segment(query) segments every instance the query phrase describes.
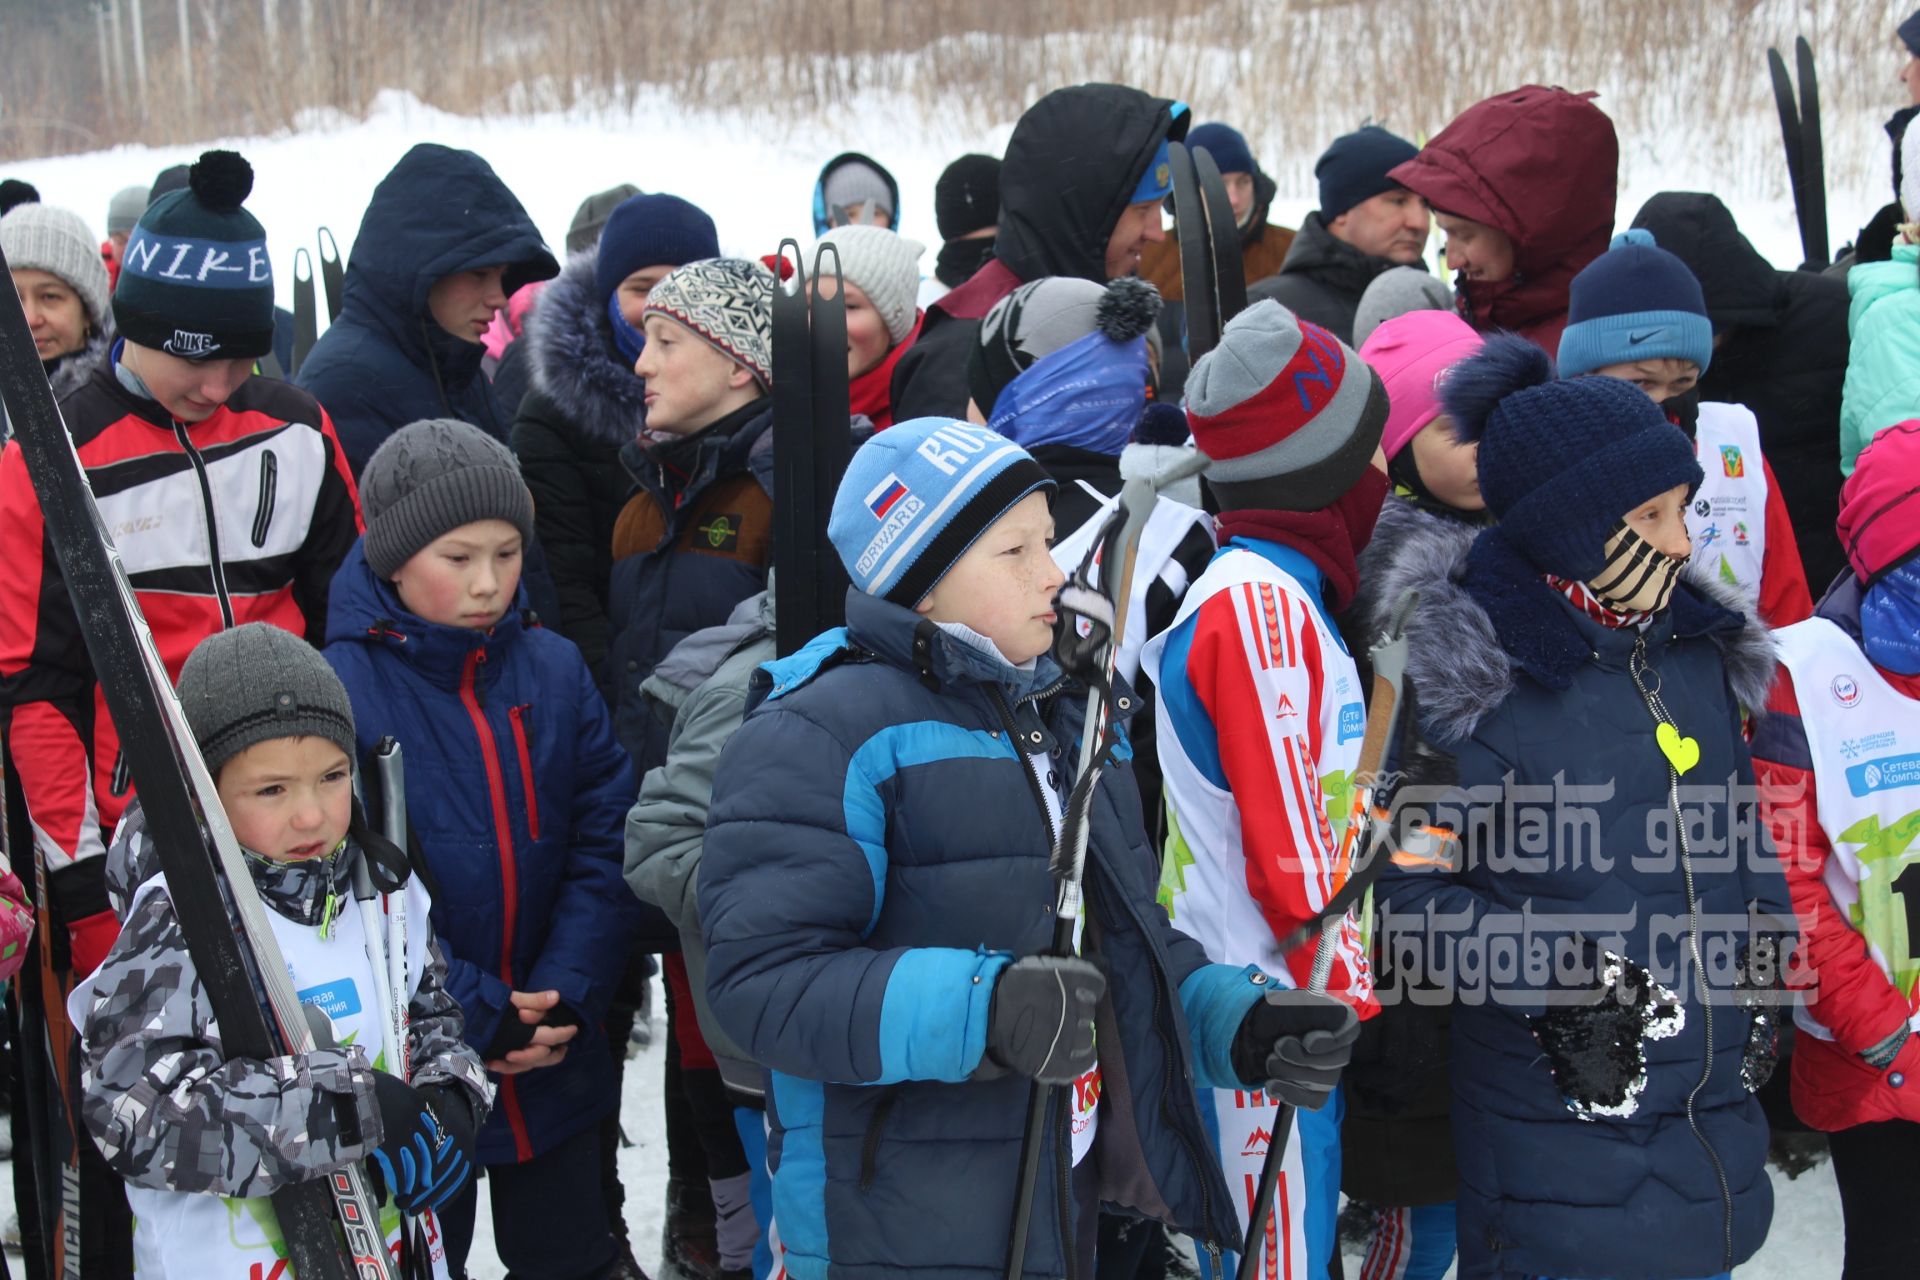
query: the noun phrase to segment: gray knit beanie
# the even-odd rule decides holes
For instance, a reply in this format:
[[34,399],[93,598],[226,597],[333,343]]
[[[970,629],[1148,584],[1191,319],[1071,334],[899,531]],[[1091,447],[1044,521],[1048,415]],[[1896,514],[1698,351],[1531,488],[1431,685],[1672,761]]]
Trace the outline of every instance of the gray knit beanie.
[[100,330],[109,314],[110,281],[97,242],[82,219],[71,211],[38,203],[19,205],[0,219],[0,243],[12,270],[34,269],[52,274],[68,285],[81,299],[93,329]]
[[528,542],[534,537],[533,502],[511,451],[476,427],[453,419],[426,419],[407,425],[385,440],[367,462],[359,484],[365,525],[364,551],[368,564],[381,579],[389,579],[413,555],[446,533],[468,523],[496,517],[513,525]]
[[321,737],[339,746],[351,760],[355,753],[355,729],[350,699],[341,681],[321,655],[300,637],[268,623],[254,622],[209,635],[193,649],[182,668],[177,684],[178,697],[210,772],[216,775],[223,764],[244,750],[265,741],[302,736]]
[[110,236],[116,233],[131,233],[150,202],[150,188],[144,185],[136,185],[123,188],[110,199],[107,220],[107,231]]
[[1361,347],[1380,324],[1413,311],[1424,310],[1452,311],[1454,304],[1453,292],[1447,284],[1421,267],[1399,265],[1381,273],[1365,289],[1357,306],[1352,331],[1352,347]]

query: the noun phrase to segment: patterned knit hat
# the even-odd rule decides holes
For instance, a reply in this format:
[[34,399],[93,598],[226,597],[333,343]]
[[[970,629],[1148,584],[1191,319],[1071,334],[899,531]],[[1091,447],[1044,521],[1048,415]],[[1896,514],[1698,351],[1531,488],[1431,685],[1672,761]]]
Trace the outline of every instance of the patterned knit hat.
[[318,736],[338,746],[351,760],[355,754],[355,727],[350,699],[342,683],[325,659],[299,636],[267,623],[253,622],[209,635],[195,646],[181,669],[176,688],[184,713],[209,770],[214,776],[232,757],[262,742],[290,737]]
[[241,205],[253,188],[253,170],[241,156],[231,151],[208,151],[191,167],[188,187],[157,198],[140,218],[123,252],[121,274],[111,300],[118,332],[129,341],[187,359],[253,359],[268,354],[273,348],[274,291],[264,229]]
[[1225,326],[1217,346],[1195,365],[1186,384],[1186,408],[1196,445],[1212,460],[1207,477],[1215,485],[1284,479],[1284,506],[1294,510],[1318,510],[1349,490],[1370,462],[1387,416],[1387,401],[1377,376],[1332,334],[1265,299],[1238,314]]
[[716,258],[686,264],[669,273],[650,291],[643,316],[662,315],[681,324],[724,355],[748,368],[765,388],[772,384],[771,309],[774,280],[770,271],[760,263],[728,258]]
[[819,238],[819,245],[833,244],[838,251],[844,280],[863,291],[885,324],[892,346],[901,343],[913,329],[920,276],[918,262],[925,250],[924,244],[883,228],[863,225],[836,227]]
[[987,529],[1017,503],[1034,492],[1053,489],[1056,484],[1023,448],[985,428],[944,418],[920,418],[901,423],[870,438],[853,456],[837,490],[827,533],[857,589],[907,607],[917,605]]
[[359,484],[366,529],[363,547],[368,564],[381,579],[388,579],[416,553],[453,529],[484,519],[501,519],[513,525],[528,543],[534,537],[533,502],[511,450],[476,427],[453,419],[426,419],[409,424],[387,438],[368,460]]
[[1531,341],[1502,332],[1489,337],[1481,351],[1453,366],[1440,395],[1461,442],[1479,441],[1477,470],[1482,497],[1508,540],[1542,571],[1577,581],[1588,581],[1605,565],[1605,542],[1624,517],[1642,504],[1681,484],[1691,493],[1704,479],[1691,441],[1638,386],[1613,378],[1556,379],[1552,359]]
[[41,270],[61,279],[79,296],[93,329],[104,328],[109,315],[110,282],[98,245],[79,216],[67,210],[35,202],[18,206],[0,218],[0,245],[12,270]]
[[1582,269],[1570,284],[1569,322],[1559,344],[1557,364],[1562,377],[1574,377],[1613,365],[1654,358],[1672,358],[1693,362],[1703,374],[1712,358],[1713,334],[1701,285],[1684,261],[1657,245],[1650,231],[1633,229],[1614,237],[1609,250]]

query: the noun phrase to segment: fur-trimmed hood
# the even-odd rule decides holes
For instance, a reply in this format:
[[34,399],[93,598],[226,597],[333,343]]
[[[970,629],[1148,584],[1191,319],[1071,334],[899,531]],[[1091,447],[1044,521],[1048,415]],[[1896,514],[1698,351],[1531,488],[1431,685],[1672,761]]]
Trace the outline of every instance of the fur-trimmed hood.
[[611,321],[594,285],[597,245],[572,256],[563,271],[542,292],[529,317],[522,341],[528,343],[531,386],[552,401],[562,417],[591,441],[617,447],[637,439],[645,423],[644,384],[614,346]]
[[[1408,629],[1409,651],[1407,673],[1417,690],[1423,730],[1438,745],[1462,743],[1511,694],[1522,674],[1553,690],[1567,689],[1579,667],[1596,656],[1589,630],[1598,626],[1580,617],[1494,528],[1480,532],[1456,566],[1438,573],[1447,547],[1436,539],[1423,553],[1419,581],[1411,581],[1416,564],[1407,564],[1409,584],[1421,588],[1420,602]],[[1762,713],[1778,663],[1771,633],[1735,590],[1714,580],[1708,571],[1691,565],[1677,585],[1667,613],[1653,623],[1649,635],[1663,641],[1708,638],[1720,649],[1733,697],[1754,715]],[[1389,609],[1397,596],[1382,595],[1378,609]]]
[[1370,539],[1358,557],[1359,585],[1350,614],[1362,631],[1362,642],[1370,646],[1381,634],[1395,605],[1408,590],[1419,590],[1423,607],[1432,588],[1458,577],[1480,525],[1469,524],[1431,512],[1399,495],[1391,495],[1383,505]]
[[51,374],[49,381],[56,398],[61,398],[88,380],[95,370],[107,367],[111,350],[117,338],[113,322],[110,316],[89,336],[84,347],[65,358]]

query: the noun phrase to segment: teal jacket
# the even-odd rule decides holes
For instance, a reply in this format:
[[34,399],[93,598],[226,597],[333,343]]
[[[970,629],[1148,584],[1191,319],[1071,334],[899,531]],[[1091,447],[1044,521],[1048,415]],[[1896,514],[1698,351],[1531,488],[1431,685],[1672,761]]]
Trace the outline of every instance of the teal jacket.
[[1851,476],[1858,454],[1881,429],[1920,416],[1920,245],[1895,244],[1891,261],[1857,265],[1846,275],[1851,297],[1849,320],[1851,350],[1844,383],[1840,423],[1841,471]]

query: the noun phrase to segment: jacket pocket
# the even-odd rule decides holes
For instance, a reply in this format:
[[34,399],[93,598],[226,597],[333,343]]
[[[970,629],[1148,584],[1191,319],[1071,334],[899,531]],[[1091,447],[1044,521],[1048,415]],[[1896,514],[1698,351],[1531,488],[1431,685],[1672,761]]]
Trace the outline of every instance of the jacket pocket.
[[899,1095],[900,1085],[892,1085],[887,1087],[870,1116],[863,1141],[858,1187],[863,1192],[869,1190],[877,1175],[877,1158],[886,1123]]
[[540,824],[535,782],[533,777],[527,720],[530,714],[531,703],[510,708],[509,715],[520,771],[530,839],[537,842],[540,838]]
[[269,449],[263,452],[261,459],[257,512],[251,531],[252,544],[257,549],[264,547],[271,524],[277,491],[278,461],[276,453]]

